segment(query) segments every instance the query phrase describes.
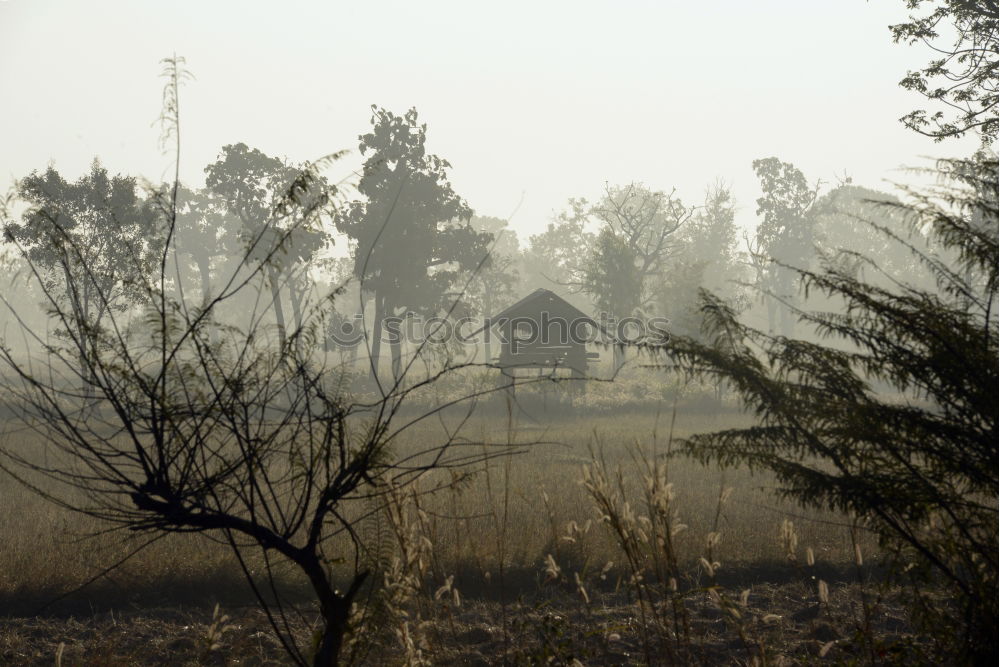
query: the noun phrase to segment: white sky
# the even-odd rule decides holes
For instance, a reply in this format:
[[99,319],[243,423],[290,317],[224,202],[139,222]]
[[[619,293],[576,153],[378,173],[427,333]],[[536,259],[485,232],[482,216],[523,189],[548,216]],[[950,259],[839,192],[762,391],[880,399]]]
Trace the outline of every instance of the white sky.
[[968,155],[974,140],[936,144],[902,127],[896,119],[923,101],[895,85],[908,69],[922,66],[932,55],[924,48],[892,45],[887,25],[905,19],[903,0],[618,1],[401,2],[384,0],[312,2],[152,2],[0,0],[0,186],[52,161],[65,177],[77,177],[96,155],[112,171],[166,179],[171,160],[158,149],[161,58],[177,52],[197,77],[182,90],[183,181],[198,185],[222,145],[239,141],[294,161],[312,159],[345,147],[353,150],[341,173],[360,165],[356,137],[367,129],[373,102],[400,113],[415,105],[428,128],[428,148],[452,163],[451,182],[480,214],[506,217],[525,196],[512,224],[522,237],[537,231],[571,196],[597,197],[604,183],[643,181],[654,189],[676,189],[686,202],[699,201],[706,186],[720,177],[731,184],[740,207],[738,221],[752,229],[758,188],[750,163],[773,154],[800,167],[808,178],[832,182],[846,170],[856,183],[888,189],[883,179],[906,180],[898,166],[922,164],[921,156]]

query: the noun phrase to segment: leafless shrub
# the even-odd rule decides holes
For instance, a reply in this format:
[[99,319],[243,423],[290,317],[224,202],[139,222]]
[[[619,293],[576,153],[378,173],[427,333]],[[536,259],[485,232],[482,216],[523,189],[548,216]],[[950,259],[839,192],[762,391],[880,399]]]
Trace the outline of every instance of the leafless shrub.
[[[401,605],[419,575],[420,544],[401,540],[403,561],[382,576],[358,525],[427,470],[461,467],[496,455],[489,445],[457,442],[453,434],[417,452],[398,452],[393,445],[408,427],[476,394],[466,395],[402,419],[399,413],[410,396],[463,366],[443,358],[423,378],[399,377],[370,401],[352,401],[321,354],[324,318],[336,293],[318,304],[296,329],[273,336],[264,314],[255,313],[245,328],[219,323],[219,307],[247,290],[263,288],[268,266],[283,252],[293,233],[335,203],[337,192],[318,175],[321,164],[308,165],[273,204],[271,216],[249,242],[241,264],[216,294],[193,307],[171,287],[178,184],[154,192],[153,199],[160,213],[161,245],[152,273],[136,270],[138,301],[127,308],[108,308],[111,298],[85,252],[64,229],[65,217],[39,208],[62,255],[64,281],[54,281],[20,248],[62,336],[50,339],[36,331],[24,331],[30,343],[22,353],[4,343],[0,356],[15,380],[9,387],[21,424],[43,437],[44,453],[6,447],[0,453],[0,467],[55,504],[103,521],[112,530],[130,531],[149,544],[169,533],[204,533],[229,545],[287,654],[297,664],[330,665],[362,656],[363,645],[344,641],[360,634],[362,591],[387,583],[387,598]],[[289,619],[302,612],[288,600],[275,575],[290,566],[308,583],[318,605],[320,621],[312,647],[297,642]],[[168,59],[164,122],[169,137],[181,140],[177,96],[182,60]],[[83,295],[99,300],[105,315],[99,322],[86,318]],[[412,628],[403,623],[401,641],[419,650]],[[393,527],[406,532],[402,514]]]

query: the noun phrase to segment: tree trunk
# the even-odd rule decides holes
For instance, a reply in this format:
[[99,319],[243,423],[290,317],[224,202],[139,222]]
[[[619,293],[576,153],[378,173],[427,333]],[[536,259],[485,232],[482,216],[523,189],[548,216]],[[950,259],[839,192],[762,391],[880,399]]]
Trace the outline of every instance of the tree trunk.
[[789,305],[782,304],[780,307],[781,335],[787,338],[791,338],[794,333],[794,324],[795,322],[793,314]]
[[612,346],[612,374],[615,375],[621,370],[625,363],[625,344],[616,342]]
[[344,637],[348,629],[348,621],[349,605],[338,598],[333,604],[333,608],[324,608],[322,612],[324,623],[322,635],[313,660],[313,667],[335,667],[339,662],[340,654],[343,647]]
[[[313,667],[335,667],[339,662],[345,635],[349,628],[349,614],[355,585],[347,595],[339,595],[334,589],[322,565],[318,559],[308,556],[298,562],[308,577],[319,602],[323,625],[322,632],[313,657]],[[363,575],[354,582],[359,585],[364,579]]]
[[272,267],[268,267],[268,279],[270,286],[272,300],[278,331],[280,344],[284,347],[286,340],[285,320],[283,310],[282,302],[279,288],[277,271]]
[[296,330],[301,329],[303,324],[302,309],[302,298],[306,289],[299,290],[297,286],[297,279],[291,279],[288,284],[288,289],[292,310],[293,318]]
[[376,293],[375,298],[375,306],[374,321],[370,352],[370,361],[371,379],[377,383],[381,348],[382,327],[382,323],[384,316],[384,298],[380,295]]
[[200,274],[201,282],[202,302],[203,306],[208,304],[211,299],[211,275],[210,271],[209,258],[206,256],[196,254],[194,255]]
[[[488,283],[485,287],[484,309],[484,319],[493,317],[492,311],[494,306],[493,291]],[[484,343],[485,363],[488,364],[492,362],[492,350],[490,332],[484,329]]]
[[402,369],[402,346],[401,327],[393,319],[393,325],[389,328],[391,335],[390,343],[392,376],[395,383],[401,379]]

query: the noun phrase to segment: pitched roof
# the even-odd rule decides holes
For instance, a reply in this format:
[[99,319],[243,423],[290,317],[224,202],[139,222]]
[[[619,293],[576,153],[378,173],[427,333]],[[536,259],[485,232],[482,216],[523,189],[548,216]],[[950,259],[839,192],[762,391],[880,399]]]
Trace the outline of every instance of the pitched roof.
[[536,309],[540,312],[548,308],[557,307],[562,311],[569,311],[568,314],[576,318],[585,319],[592,322],[594,321],[592,317],[584,313],[548,289],[539,288],[510,306],[490,319],[495,322],[516,315],[520,311],[531,309]]

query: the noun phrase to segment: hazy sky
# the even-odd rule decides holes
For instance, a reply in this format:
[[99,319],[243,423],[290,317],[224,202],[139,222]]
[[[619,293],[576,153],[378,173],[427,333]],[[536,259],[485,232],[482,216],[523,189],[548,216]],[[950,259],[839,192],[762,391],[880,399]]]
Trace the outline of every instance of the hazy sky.
[[902,127],[896,119],[922,102],[896,85],[907,69],[922,66],[931,56],[925,48],[892,45],[887,25],[905,18],[903,0],[765,0],[570,2],[389,2],[148,2],[0,0],[0,178],[6,183],[52,161],[65,176],[77,177],[97,155],[111,171],[166,178],[171,159],[157,147],[161,58],[176,52],[197,78],[182,90],[183,180],[198,185],[222,145],[239,141],[297,162],[349,147],[340,176],[359,166],[357,136],[368,129],[371,103],[401,112],[414,105],[428,126],[428,148],[453,163],[451,182],[479,213],[505,217],[524,199],[512,222],[522,236],[537,231],[571,196],[597,197],[604,183],[644,182],[655,189],[676,189],[685,202],[699,201],[706,186],[720,178],[732,184],[740,209],[739,222],[753,228],[758,190],[750,162],[773,154],[800,167],[809,178],[833,182],[845,172],[862,184],[886,188],[883,179],[904,180],[896,167],[921,163],[920,156],[969,154],[973,141],[936,144]]

